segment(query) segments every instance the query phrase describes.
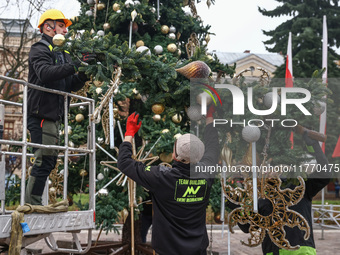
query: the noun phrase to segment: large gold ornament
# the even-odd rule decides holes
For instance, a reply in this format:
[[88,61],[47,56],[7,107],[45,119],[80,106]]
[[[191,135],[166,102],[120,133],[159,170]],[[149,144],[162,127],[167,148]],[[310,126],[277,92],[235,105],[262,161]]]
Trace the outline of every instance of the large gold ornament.
[[189,79],[194,78],[208,78],[211,71],[208,65],[205,63],[201,61],[194,61],[178,69],[175,70]]
[[97,8],[97,10],[101,11],[101,10],[105,9],[105,4],[103,3],[98,3]]
[[170,30],[168,26],[166,25],[162,25],[161,28],[161,33],[164,34],[168,34],[169,30]]
[[79,172],[79,175],[83,177],[87,176],[88,174],[88,173],[85,169],[81,169]]
[[54,45],[59,47],[63,46],[66,40],[64,36],[65,35],[60,34],[56,34],[53,38],[52,40]]
[[136,42],[136,48],[140,47],[145,45],[143,41],[141,40],[140,40]]
[[177,49],[177,48],[176,44],[172,43],[167,46],[167,50],[172,53],[175,53]]
[[179,124],[182,120],[182,116],[180,114],[176,114],[172,116],[172,122],[173,122],[177,124]]
[[78,114],[77,114],[75,118],[78,123],[82,122],[84,119],[84,115],[80,113]]
[[120,10],[120,5],[117,3],[116,2],[113,6],[113,10],[116,11]]
[[152,105],[152,112],[155,114],[162,114],[164,111],[165,110],[165,106],[163,104],[159,103],[156,103]]
[[295,187],[294,190],[287,188],[283,190],[281,188],[281,180],[278,178],[265,178],[263,185],[259,182],[257,186],[259,191],[263,186],[264,190],[264,199],[271,203],[272,211],[269,215],[265,216],[253,211],[253,199],[252,195],[253,191],[253,183],[251,178],[246,178],[244,181],[244,188],[234,188],[229,185],[224,186],[222,181],[222,188],[227,199],[233,203],[242,206],[233,210],[228,216],[229,230],[233,233],[233,228],[237,223],[250,225],[249,229],[250,237],[247,242],[241,241],[242,244],[250,247],[254,247],[259,245],[262,243],[266,233],[267,233],[272,242],[281,249],[294,250],[299,249],[299,246],[291,246],[290,242],[286,238],[285,226],[292,228],[296,227],[305,232],[304,239],[307,240],[310,235],[310,228],[306,219],[299,213],[289,209],[291,206],[295,205],[303,198],[305,190],[305,184],[303,178],[299,176],[300,185]]

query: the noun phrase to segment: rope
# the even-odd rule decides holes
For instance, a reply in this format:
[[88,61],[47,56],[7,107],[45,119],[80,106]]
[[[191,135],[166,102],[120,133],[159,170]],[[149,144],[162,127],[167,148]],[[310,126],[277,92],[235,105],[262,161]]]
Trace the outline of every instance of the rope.
[[48,213],[68,212],[68,200],[64,200],[57,203],[45,206],[26,204],[22,206],[18,206],[18,208],[11,214],[12,218],[11,229],[11,233],[9,251],[9,255],[20,255],[22,243],[23,232],[22,227],[20,223],[24,223],[24,214],[39,213],[45,213],[50,214]]

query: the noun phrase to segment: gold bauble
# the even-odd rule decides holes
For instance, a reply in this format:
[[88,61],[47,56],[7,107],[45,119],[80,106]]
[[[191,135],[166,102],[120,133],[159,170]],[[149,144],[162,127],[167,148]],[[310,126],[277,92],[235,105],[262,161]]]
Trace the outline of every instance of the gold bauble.
[[183,135],[179,133],[178,133],[174,135],[174,137],[176,140]]
[[214,60],[213,56],[211,55],[207,55],[208,59],[212,61]]
[[56,34],[53,38],[52,40],[54,45],[57,46],[63,46],[63,44],[64,44],[66,40],[64,36],[65,35],[60,34]]
[[92,28],[90,32],[91,35],[95,33],[95,30]]
[[161,115],[157,114],[155,114],[152,118],[155,122],[159,122],[161,119]]
[[120,10],[120,5],[117,3],[116,2],[113,6],[113,10],[116,11]]
[[145,45],[143,41],[141,40],[140,40],[136,42],[136,47],[139,48],[137,47],[144,46]]
[[118,114],[119,110],[118,108],[114,107],[113,109],[113,113],[116,114]]
[[88,173],[87,172],[85,169],[81,169],[79,172],[79,175],[83,177],[86,176],[87,176]]
[[177,48],[176,44],[172,43],[167,46],[167,50],[172,53],[176,52]]
[[101,87],[103,83],[103,82],[96,80],[92,82],[94,83],[93,84],[97,87]]
[[160,160],[163,162],[170,163],[172,160],[172,153],[170,153],[162,152],[159,156]]
[[101,11],[101,10],[105,9],[105,4],[103,3],[98,3],[97,8],[97,10]]
[[210,37],[208,33],[205,38],[206,43],[208,44],[210,40]]
[[108,23],[104,23],[103,25],[103,29],[106,30],[110,29],[110,24]]
[[182,116],[180,114],[176,114],[172,116],[172,122],[173,122],[177,124],[179,124],[182,120]]
[[178,56],[181,56],[182,52],[179,48],[177,54],[178,52]]
[[164,129],[160,132],[163,133],[167,133],[171,131],[168,129]]
[[77,114],[75,118],[78,123],[82,122],[84,119],[84,115],[80,113],[78,114]]
[[156,103],[152,105],[152,112],[155,114],[162,114],[164,111],[165,110],[165,106],[163,104],[159,103]]
[[139,93],[135,95],[135,99],[140,100],[142,99],[142,95]]
[[161,28],[161,33],[164,34],[168,34],[169,30],[170,30],[168,26],[166,25],[162,25]]

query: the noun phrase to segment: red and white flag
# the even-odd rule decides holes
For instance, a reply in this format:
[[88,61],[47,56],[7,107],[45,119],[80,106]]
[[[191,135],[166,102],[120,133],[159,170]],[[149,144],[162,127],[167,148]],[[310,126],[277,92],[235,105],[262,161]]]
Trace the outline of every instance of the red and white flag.
[[[327,85],[327,74],[328,68],[327,64],[328,56],[328,33],[327,28],[326,15],[324,15],[323,18],[323,27],[322,56],[322,68],[325,69],[325,70],[322,77],[323,83]],[[325,108],[324,112],[320,115],[320,121],[319,132],[323,134],[326,134],[326,124],[327,110],[327,106],[325,103]],[[325,151],[325,143],[323,142],[319,142],[324,153]]]
[[[288,45],[287,49],[286,64],[285,84],[285,87],[293,87],[293,74],[292,55],[292,36],[291,32],[289,32]],[[294,142],[293,133],[292,131],[290,137],[291,144],[291,148],[292,150],[294,146]]]
[[340,157],[340,136],[339,136],[336,146],[332,155],[333,158],[338,157]]

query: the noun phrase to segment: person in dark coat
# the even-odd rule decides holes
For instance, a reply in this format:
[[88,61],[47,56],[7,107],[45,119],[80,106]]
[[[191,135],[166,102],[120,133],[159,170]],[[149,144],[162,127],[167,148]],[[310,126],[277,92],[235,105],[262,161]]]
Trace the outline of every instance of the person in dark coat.
[[213,119],[212,114],[215,108],[211,107],[208,111],[204,136],[204,143],[198,138],[191,134],[185,134],[178,138],[175,143],[172,156],[174,161],[172,167],[158,166],[148,166],[131,158],[132,154],[132,140],[142,124],[138,120],[139,115],[134,113],[128,117],[124,142],[120,146],[118,160],[118,168],[138,184],[141,185],[150,191],[152,198],[154,212],[153,217],[152,246],[159,255],[200,255],[205,254],[209,243],[206,227],[206,208],[209,202],[210,191],[214,180],[214,175],[206,174],[194,176],[193,172],[196,166],[216,166],[219,154],[218,136],[216,130],[213,126]]
[[[38,27],[42,34],[41,40],[32,45],[29,55],[29,68],[28,81],[33,84],[47,88],[66,92],[77,91],[83,87],[87,78],[84,73],[77,73],[80,62],[77,64],[73,63],[68,52],[58,51],[54,51],[53,37],[56,35],[65,35],[67,32],[67,27],[73,23],[67,19],[61,11],[55,9],[51,9],[44,12],[40,18]],[[27,127],[30,133],[31,142],[46,145],[59,145],[59,123],[63,120],[64,112],[64,97],[59,95],[30,88],[28,90],[27,115]],[[25,198],[26,203],[34,205],[42,205],[42,195],[47,178],[52,170],[55,168],[58,151],[53,149],[43,149],[33,148],[35,161],[29,177],[26,189]],[[93,55],[87,54],[83,54],[83,61],[88,62],[94,59]]]

